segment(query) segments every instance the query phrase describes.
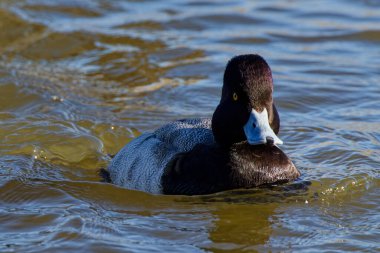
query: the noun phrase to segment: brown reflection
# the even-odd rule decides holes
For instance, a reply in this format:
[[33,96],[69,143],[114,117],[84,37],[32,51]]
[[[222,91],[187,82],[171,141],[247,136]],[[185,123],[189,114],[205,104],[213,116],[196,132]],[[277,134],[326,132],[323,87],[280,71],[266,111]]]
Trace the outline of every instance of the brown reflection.
[[73,33],[64,34],[60,33],[51,33],[48,35],[35,42],[23,50],[19,54],[29,59],[34,60],[56,60],[73,57],[80,55],[87,51],[94,50],[95,47],[92,35],[86,33],[80,32],[75,32]]
[[23,20],[15,15],[0,9],[0,54],[4,54],[4,53],[12,55],[17,53],[20,49],[21,50],[31,43],[39,39],[43,36],[43,32],[45,31],[45,27],[41,25],[35,24],[31,24]]
[[101,15],[98,12],[93,9],[86,8],[76,5],[78,6],[66,6],[62,5],[58,6],[50,5],[43,5],[36,4],[32,5],[27,5],[23,7],[27,10],[29,10],[38,13],[51,13],[56,15],[58,14],[76,17],[97,17]]
[[255,251],[267,250],[270,245],[269,240],[272,236],[273,230],[272,224],[278,224],[276,216],[279,208],[294,202],[308,194],[310,182],[305,181],[301,181],[286,185],[270,186],[245,190],[237,190],[210,195],[197,197],[202,201],[198,204],[206,204],[214,217],[212,227],[209,231],[209,239],[211,243],[206,245],[205,249],[215,252],[228,250],[230,252],[241,252],[242,250]]
[[271,223],[271,217],[275,212],[275,210],[278,206],[278,204],[238,204],[224,203],[219,205],[217,209],[213,213],[217,218],[214,224],[214,229],[210,233],[210,239],[213,243],[209,247],[213,249],[225,250],[227,249],[232,250],[255,249],[266,244],[269,239],[272,232]]
[[258,250],[263,248],[267,244],[272,232],[272,217],[280,204],[274,200],[279,198],[276,196],[268,196],[265,191],[254,189],[251,191],[238,191],[226,192],[205,196],[192,197],[189,199],[188,197],[177,199],[181,202],[191,202],[193,207],[202,208],[202,206],[208,209],[213,218],[209,219],[208,232],[209,233],[207,243],[203,243],[199,246],[207,251],[218,252],[241,252],[241,250]]
[[[163,33],[163,27],[158,22],[144,21],[138,22],[131,20],[106,30],[98,29],[91,29],[91,21],[101,18],[101,13],[91,9],[86,9],[63,6],[27,5],[22,7],[27,15],[21,17],[14,14],[9,10],[0,10],[0,27],[2,31],[0,39],[0,53],[5,53],[3,63],[18,75],[22,73],[27,75],[25,85],[34,86],[33,79],[38,78],[36,89],[43,85],[51,91],[69,99],[73,96],[82,96],[84,100],[88,98],[97,99],[103,105],[116,105],[115,111],[122,110],[130,101],[153,93],[158,90],[183,84],[194,83],[188,79],[197,80],[201,78],[196,70],[190,73],[189,69],[201,69],[200,63],[204,57],[204,52],[200,50],[195,50],[181,46],[173,48],[157,35],[143,36],[147,31]],[[87,17],[89,30],[82,27],[79,31],[73,27],[64,32],[28,21],[27,18],[41,15],[55,16],[59,13],[75,17]],[[11,61],[14,56],[21,62],[16,65]],[[23,61],[26,57],[28,61],[28,67]],[[47,80],[54,82],[44,85]],[[140,106],[135,110],[145,110]],[[182,66],[188,66],[184,72]],[[132,105],[136,105],[136,101],[131,101]]]

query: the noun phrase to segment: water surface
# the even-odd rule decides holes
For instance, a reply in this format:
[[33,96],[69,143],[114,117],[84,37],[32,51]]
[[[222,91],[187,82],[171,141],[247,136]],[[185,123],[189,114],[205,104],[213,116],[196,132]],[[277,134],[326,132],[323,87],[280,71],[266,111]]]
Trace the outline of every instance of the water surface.
[[[380,172],[380,3],[376,1],[294,1],[177,1],[1,0],[0,7],[0,252],[7,252],[237,252],[295,252],[348,251],[371,252],[380,251]],[[110,162],[107,154],[114,154],[134,137],[175,119],[210,116],[218,103],[225,64],[233,55],[258,52],[266,59],[272,68],[275,85],[275,99],[281,118],[280,138],[285,142],[282,148],[292,159],[302,173],[302,178],[290,184],[266,189],[239,190],[198,197],[170,196],[156,196],[99,182],[96,171]]]

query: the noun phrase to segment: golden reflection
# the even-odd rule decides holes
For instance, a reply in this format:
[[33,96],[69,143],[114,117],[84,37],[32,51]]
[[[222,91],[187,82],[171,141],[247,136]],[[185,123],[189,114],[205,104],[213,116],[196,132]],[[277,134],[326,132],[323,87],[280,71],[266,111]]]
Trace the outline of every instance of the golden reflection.
[[226,249],[233,250],[236,252],[243,250],[254,250],[266,245],[272,233],[271,222],[272,216],[279,205],[274,203],[270,204],[230,203],[221,203],[213,213],[216,218],[214,223],[214,227],[210,232],[210,238],[213,243],[210,245],[212,249],[217,249],[221,250]]
[[22,50],[34,42],[42,38],[44,34],[45,28],[43,25],[36,24],[32,24],[25,21],[15,15],[3,10],[0,7],[0,54],[5,54],[13,55],[18,54],[20,50]]

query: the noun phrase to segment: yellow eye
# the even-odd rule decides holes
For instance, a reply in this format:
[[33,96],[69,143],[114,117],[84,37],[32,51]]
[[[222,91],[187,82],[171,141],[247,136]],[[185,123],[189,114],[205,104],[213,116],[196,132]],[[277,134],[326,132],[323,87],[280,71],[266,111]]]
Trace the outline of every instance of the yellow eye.
[[237,93],[234,92],[233,95],[233,100],[236,101],[238,100],[238,96]]

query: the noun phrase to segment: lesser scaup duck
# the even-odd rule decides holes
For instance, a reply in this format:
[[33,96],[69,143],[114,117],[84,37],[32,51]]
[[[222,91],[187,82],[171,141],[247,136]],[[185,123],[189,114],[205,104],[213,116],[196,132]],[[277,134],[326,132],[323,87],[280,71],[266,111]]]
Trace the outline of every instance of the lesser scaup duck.
[[295,179],[301,175],[292,162],[276,145],[283,143],[277,136],[280,126],[280,119],[272,98],[273,89],[272,76],[270,68],[264,59],[256,54],[235,56],[228,63],[225,71],[221,99],[211,119],[190,119],[180,120],[166,125],[151,133],[146,133],[128,143],[113,159],[107,170],[102,173],[113,183],[131,189],[135,189],[157,194],[183,194],[187,195],[208,194],[230,189],[255,187],[260,185],[287,182]]

